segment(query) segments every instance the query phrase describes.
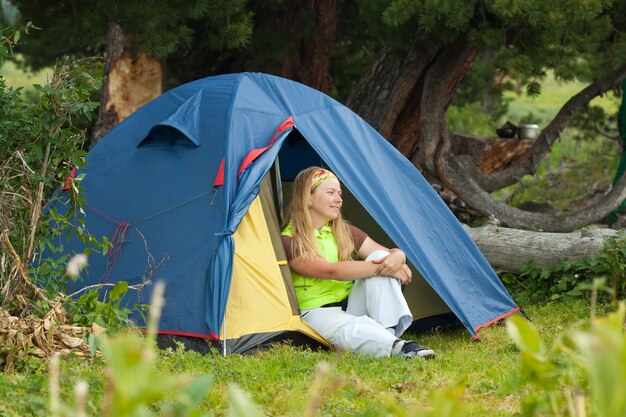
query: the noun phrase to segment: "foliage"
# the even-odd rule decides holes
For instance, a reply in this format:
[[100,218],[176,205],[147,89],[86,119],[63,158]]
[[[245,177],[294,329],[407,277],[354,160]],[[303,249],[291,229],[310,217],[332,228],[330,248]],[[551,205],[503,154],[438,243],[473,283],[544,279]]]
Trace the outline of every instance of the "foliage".
[[[87,72],[94,61],[85,60],[77,63],[59,63],[47,85],[34,85],[38,93],[29,100],[24,100],[21,94],[22,90],[8,87],[0,75],[0,161],[0,220],[2,237],[8,239],[0,244],[0,307],[5,308],[15,315],[27,316],[32,313],[44,316],[52,306],[49,301],[64,289],[64,280],[77,278],[78,272],[70,273],[68,268],[77,257],[71,259],[66,255],[61,255],[62,249],[56,238],[73,234],[83,241],[88,249],[81,256],[85,258],[93,250],[107,252],[109,244],[106,238],[97,239],[84,229],[83,216],[78,216],[86,203],[80,192],[80,183],[85,176],[81,174],[67,183],[68,189],[63,198],[74,207],[65,215],[60,215],[52,208],[42,215],[48,196],[65,182],[71,167],[84,166],[85,126],[89,123],[97,105],[91,98],[101,83]],[[100,302],[95,291],[86,293],[76,301],[63,297],[65,306],[70,312],[74,324],[89,326],[95,322],[112,331],[128,324],[128,310],[120,305],[121,297],[129,288],[120,282]],[[3,41],[1,50],[5,57],[13,49],[21,31],[27,32],[32,26],[29,22],[24,28],[15,31]],[[48,289],[48,300],[41,294],[33,296],[31,281],[40,287]]]
[[584,51],[595,51],[601,41],[611,34],[611,17],[612,3],[607,1],[593,2],[582,2],[562,1],[546,2],[539,0],[507,1],[484,1],[468,2],[461,0],[441,1],[395,0],[385,11],[383,17],[388,24],[407,30],[412,30],[421,38],[435,39],[441,42],[449,42],[465,36],[472,42],[486,46],[499,52],[493,63],[498,71],[517,79],[528,80],[527,88],[530,93],[538,94],[540,90],[539,83],[546,78],[546,68],[552,68],[558,79],[572,80],[581,70],[581,61],[575,59]]
[[[332,67],[328,75],[333,83],[331,91],[335,98],[345,99],[359,79],[366,74],[376,56],[385,45],[392,45],[396,53],[406,55],[411,48],[433,43],[448,44],[463,38],[480,47],[481,54],[454,99],[457,106],[487,98],[486,112],[495,120],[507,106],[501,98],[502,91],[511,89],[513,80],[518,80],[536,95],[551,68],[558,79],[571,80],[578,76],[591,77],[614,67],[617,59],[624,23],[622,3],[609,1],[585,2],[563,0],[546,2],[540,0],[506,1],[484,1],[361,0],[337,2],[336,33],[332,54]],[[133,38],[133,44],[165,59],[168,70],[166,84],[170,86],[211,74],[259,70],[280,74],[285,55],[298,54],[297,44],[321,36],[312,16],[311,3],[301,2],[295,7],[291,3],[280,0],[249,1],[197,0],[190,2],[161,1],[149,4],[114,1],[98,1],[87,4],[74,0],[63,0],[50,7],[42,0],[13,0],[24,20],[29,19],[45,29],[20,49],[28,63],[38,68],[49,65],[62,54],[77,57],[91,56],[103,52],[108,22],[118,22]]]
[[122,297],[128,290],[128,284],[120,280],[104,300],[99,300],[100,291],[95,289],[88,291],[76,300],[67,299],[65,305],[70,315],[71,322],[76,325],[88,327],[95,323],[111,331],[120,331],[128,328],[130,309],[124,307],[121,303]]
[[[108,362],[109,375],[110,381],[107,390],[107,402],[103,407],[105,416],[127,417],[160,415],[164,416],[207,415],[196,411],[193,415],[189,413],[197,408],[211,386],[211,376],[194,376],[182,373],[168,375],[161,373],[157,373],[154,365],[158,356],[149,340],[144,339],[136,334],[125,334],[113,339],[103,338],[100,342],[100,347]],[[161,412],[153,412],[153,404],[167,400],[168,404],[163,404]]]
[[446,112],[446,117],[449,129],[453,132],[462,132],[466,134],[490,137],[495,136],[494,119],[487,113],[483,111],[483,106],[477,102],[467,103],[461,106],[451,105]]
[[580,417],[587,416],[618,417],[626,415],[626,401],[623,395],[623,388],[626,383],[626,336],[624,332],[624,321],[626,317],[626,307],[622,301],[616,311],[602,318],[592,318],[588,329],[572,328],[560,334],[549,349],[538,330],[530,323],[518,316],[506,321],[509,334],[520,350],[521,362],[521,383],[532,384],[539,392],[524,396],[522,404],[523,416],[547,415]]
[[[106,380],[102,397],[101,414],[105,416],[125,417],[152,416],[209,416],[200,407],[208,394],[213,382],[213,377],[206,375],[195,375],[178,371],[173,374],[159,370],[156,365],[160,355],[156,348],[155,332],[163,302],[163,284],[159,283],[155,287],[152,298],[150,319],[146,339],[137,334],[120,334],[111,338],[101,334],[97,342],[106,360]],[[417,416],[460,417],[464,415],[460,399],[464,391],[461,383],[435,392],[432,396],[432,407],[428,410],[419,410],[409,413],[403,407],[390,402],[387,406],[387,415],[402,416]],[[85,416],[87,405],[95,402],[88,400],[88,385],[82,381],[77,382],[74,388],[76,411],[61,402],[58,357],[52,357],[49,368],[49,394],[50,414],[54,417]],[[344,384],[337,376],[333,375],[328,363],[320,362],[309,390],[309,399],[304,406],[303,416],[312,417],[318,413],[324,401],[324,396],[340,391]],[[264,415],[260,407],[238,386],[228,383],[229,408],[225,415],[232,417],[252,417]]]
[[587,297],[594,281],[599,279],[601,293],[601,299],[612,300],[626,298],[626,239],[621,235],[616,238],[609,239],[598,255],[575,261],[565,259],[554,265],[543,268],[538,268],[530,261],[524,265],[519,275],[503,274],[501,279],[519,302],[523,303],[540,303],[564,298],[569,299]]
[[[3,262],[0,277],[0,284],[5,288],[0,303],[10,294],[6,292],[10,282],[17,276],[18,264],[28,265],[34,258],[35,254],[43,252],[45,248],[56,249],[48,220],[40,216],[46,201],[45,197],[65,181],[71,167],[83,166],[85,152],[81,149],[85,139],[84,125],[89,120],[98,104],[89,100],[92,90],[98,86],[99,82],[83,71],[77,73],[72,65],[60,62],[47,85],[35,85],[38,95],[35,101],[22,100],[21,89],[11,89],[0,76],[0,159],[2,163],[0,167],[0,222],[8,234],[14,254],[10,258],[12,262]],[[67,257],[43,259],[41,272],[47,277],[63,277]],[[82,232],[70,215],[64,218],[57,216],[56,221],[61,222],[63,227],[57,229],[56,234],[74,229],[85,241],[102,249],[102,245],[92,236]],[[69,192],[70,201],[79,211],[84,203],[79,191],[81,177],[72,182]],[[3,42],[4,53],[8,54],[14,45],[19,29]],[[15,259],[18,253],[21,260]],[[26,25],[24,31],[32,26]]]
[[[150,337],[144,339],[136,334],[127,334],[109,338],[101,335],[99,343],[106,361],[106,380],[103,395],[96,395],[102,399],[102,415],[120,417],[155,416],[205,416],[214,415],[202,410],[202,405],[213,384],[214,378],[207,374],[199,375],[179,371],[171,374],[158,369],[156,365],[159,355]],[[435,390],[430,394],[431,407],[412,410],[390,400],[384,407],[385,415],[403,417],[461,417],[465,415],[461,399],[465,390],[462,383]],[[335,393],[340,393],[344,385],[340,377],[333,374],[328,363],[320,362],[313,377],[303,411],[295,413],[306,417],[318,415],[328,397]],[[235,383],[227,383],[226,390],[229,400],[225,415],[231,417],[259,417],[265,415],[262,408],[243,390]],[[53,417],[65,417],[80,416],[80,407],[96,402],[87,400],[86,388],[75,389],[77,408],[76,412],[61,402],[56,389],[50,388],[50,410]],[[50,384],[58,384],[58,359],[52,359],[50,366]],[[86,383],[78,381],[75,387],[86,387]],[[99,414],[97,406],[94,413]]]
[[[211,386],[211,376],[195,376],[188,374],[165,375],[156,371],[155,362],[159,356],[156,347],[154,323],[158,322],[163,301],[163,285],[158,283],[153,292],[151,322],[147,338],[135,333],[128,333],[109,338],[104,334],[99,337],[98,344],[107,362],[107,375],[101,415],[113,417],[173,416],[206,416],[198,408]],[[53,417],[85,415],[88,395],[88,384],[79,381],[75,386],[76,402],[76,412],[61,403],[59,393],[59,380],[58,357],[53,357],[50,362],[50,384],[49,395],[50,413]]]
[[[313,400],[318,401],[313,416],[331,415],[360,417],[384,415],[402,417],[429,415],[444,415],[443,408],[435,404],[437,392],[448,391],[444,396],[456,395],[464,414],[469,417],[498,416],[518,416],[521,408],[520,398],[538,390],[527,386],[514,388],[519,376],[519,353],[503,326],[493,326],[480,331],[480,343],[473,342],[465,330],[451,332],[406,336],[436,350],[438,357],[433,361],[405,361],[398,358],[377,358],[348,353],[317,351],[287,344],[280,344],[252,355],[221,355],[216,351],[205,355],[180,348],[158,351],[154,363],[156,377],[182,374],[193,375],[213,375],[212,386],[199,408],[216,416],[227,414],[233,397],[230,392],[232,384],[237,384],[266,415],[302,416]],[[13,373],[0,373],[0,416],[48,416],[47,361],[32,357],[29,364]],[[75,409],[74,388],[78,381],[85,381],[89,387],[88,416],[101,415],[106,386],[107,362],[98,355],[92,359],[68,355],[60,359],[60,401]],[[583,301],[567,302],[563,300],[557,302],[523,306],[525,311],[533,319],[533,323],[546,341],[552,340],[563,328],[589,316],[589,306]],[[311,388],[318,378],[320,388],[315,394]],[[321,363],[327,363],[326,370],[320,374]]]
[[601,105],[592,105],[584,112],[576,116],[571,126],[581,133],[573,137],[578,140],[589,140],[590,137],[599,136],[605,137],[616,141],[621,139],[618,131],[617,114],[608,112]]
[[[476,114],[490,121],[491,129],[474,129],[462,132],[485,135],[494,137],[495,129],[508,119],[516,123],[536,123],[545,127],[554,115],[543,114],[539,103],[533,102],[527,113],[505,116],[511,101],[537,98],[552,80],[560,81],[596,80],[621,63],[614,53],[626,49],[626,41],[621,35],[626,24],[623,3],[610,1],[586,2],[526,0],[522,1],[484,1],[468,2],[459,0],[439,1],[395,0],[382,13],[384,23],[396,29],[386,36],[395,44],[400,36],[409,36],[417,45],[458,42],[464,40],[478,49],[478,56],[452,97],[452,105],[447,114],[451,131],[458,131],[466,125],[455,123],[459,111],[450,115],[450,110],[461,109],[473,104],[480,110]],[[582,112],[577,119],[576,126],[582,137],[596,138],[598,127],[610,127],[616,108],[603,116],[593,111]],[[571,93],[553,106],[557,110],[571,97]],[[407,41],[401,44],[413,44]]]
[[[186,67],[194,64],[194,53],[210,55],[219,60],[221,55],[231,49],[243,46],[250,40],[252,28],[252,14],[246,8],[246,0],[210,0],[176,1],[160,0],[155,2],[93,1],[87,3],[75,0],[56,1],[53,8],[44,0],[12,0],[23,20],[31,20],[45,29],[17,49],[24,55],[25,62],[29,67],[37,69],[48,66],[56,60],[68,56],[75,60],[102,54],[106,46],[108,25],[115,22],[121,26],[132,53],[141,50],[160,59],[175,54],[171,66],[174,71],[184,61]],[[186,56],[182,62],[180,56]]]

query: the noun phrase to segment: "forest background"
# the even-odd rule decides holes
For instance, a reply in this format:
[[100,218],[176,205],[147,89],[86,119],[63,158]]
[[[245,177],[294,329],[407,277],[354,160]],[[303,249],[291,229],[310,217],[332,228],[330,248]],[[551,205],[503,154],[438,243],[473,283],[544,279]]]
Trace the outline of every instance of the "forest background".
[[[614,181],[623,150],[617,120],[622,94],[620,83],[626,76],[624,32],[626,7],[623,1],[352,1],[285,1],[99,2],[60,1],[51,6],[44,1],[3,1],[3,55],[21,70],[55,68],[47,84],[18,91],[2,82],[2,169],[2,306],[22,316],[46,318],[53,293],[38,292],[20,280],[20,268],[28,265],[48,231],[40,215],[41,206],[66,175],[70,166],[80,165],[82,156],[105,132],[146,101],[173,86],[200,77],[228,72],[259,71],[285,76],[322,90],[348,105],[381,132],[437,187],[461,220],[477,225],[491,218],[507,226],[562,232],[606,220],[626,197],[626,181]],[[592,379],[574,366],[542,356],[559,352],[534,342],[535,376],[540,375],[532,391],[521,384],[533,376],[517,369],[518,353],[502,328],[495,328],[481,347],[469,350],[464,334],[432,335],[427,341],[446,357],[440,367],[393,363],[394,376],[387,376],[373,360],[311,352],[303,362],[300,350],[286,346],[255,359],[207,359],[180,351],[167,353],[158,377],[168,381],[168,371],[213,372],[220,376],[212,398],[199,406],[225,413],[228,382],[237,381],[273,414],[325,412],[346,415],[374,415],[388,409],[399,415],[426,413],[458,402],[464,387],[470,415],[531,413],[556,406],[576,416],[567,403],[582,398],[594,413]],[[517,299],[537,320],[550,340],[566,326],[597,311],[594,303],[587,303],[593,287],[603,303],[599,310],[610,311],[623,296],[624,244],[613,239],[598,257],[540,270],[529,264],[520,275],[502,277]],[[46,363],[34,358],[23,343],[3,345],[3,368],[19,372],[0,381],[0,386],[12,395],[2,411],[9,415],[59,413],[48,378]],[[542,131],[534,142],[505,141],[516,158],[504,159],[493,172],[481,172],[475,162],[492,148],[496,129],[508,120],[516,124],[537,123]],[[112,300],[103,304],[91,298],[66,306],[73,325],[88,326],[95,320],[112,331],[123,327],[125,311]],[[71,358],[63,372],[71,377],[61,386],[68,399],[76,379],[85,378],[95,392],[87,407],[93,414],[115,389],[101,381],[104,364],[98,357],[94,373],[83,359]],[[333,363],[347,379],[313,371],[322,359]],[[302,377],[286,380],[280,368],[300,362]],[[530,200],[548,203],[548,211],[519,210]],[[430,387],[450,387],[442,397],[423,397]],[[321,387],[305,390],[317,374]],[[542,306],[548,300],[563,300],[563,304]],[[524,352],[523,338],[512,338]],[[458,366],[465,362],[481,372]],[[558,368],[559,383],[550,379]],[[327,402],[318,404],[323,391]],[[493,361],[484,360],[493,351]],[[414,366],[424,375],[414,375]]]

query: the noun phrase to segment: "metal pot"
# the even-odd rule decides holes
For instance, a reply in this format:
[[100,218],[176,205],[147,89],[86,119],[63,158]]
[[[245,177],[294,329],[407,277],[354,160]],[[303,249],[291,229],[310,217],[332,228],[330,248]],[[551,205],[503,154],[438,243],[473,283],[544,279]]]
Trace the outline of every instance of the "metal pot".
[[535,139],[538,137],[539,131],[539,126],[535,124],[522,124],[524,125],[519,125],[518,128],[517,134],[519,139]]

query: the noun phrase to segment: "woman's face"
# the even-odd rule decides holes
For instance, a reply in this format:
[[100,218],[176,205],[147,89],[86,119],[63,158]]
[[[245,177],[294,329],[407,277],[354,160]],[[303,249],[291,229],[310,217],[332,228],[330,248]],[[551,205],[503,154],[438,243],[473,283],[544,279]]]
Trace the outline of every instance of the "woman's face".
[[337,178],[328,178],[321,183],[313,192],[311,195],[310,204],[310,214],[315,227],[318,228],[327,223],[328,221],[336,219],[342,204],[341,189],[340,184]]

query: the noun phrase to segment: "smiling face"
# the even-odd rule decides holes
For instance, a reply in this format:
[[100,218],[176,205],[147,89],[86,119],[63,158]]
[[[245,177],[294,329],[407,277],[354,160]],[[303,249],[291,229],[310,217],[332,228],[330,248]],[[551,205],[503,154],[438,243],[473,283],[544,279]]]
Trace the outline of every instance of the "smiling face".
[[311,194],[310,199],[309,210],[313,226],[318,229],[325,225],[328,222],[337,218],[342,204],[341,189],[340,184],[337,178],[328,178],[315,188]]

